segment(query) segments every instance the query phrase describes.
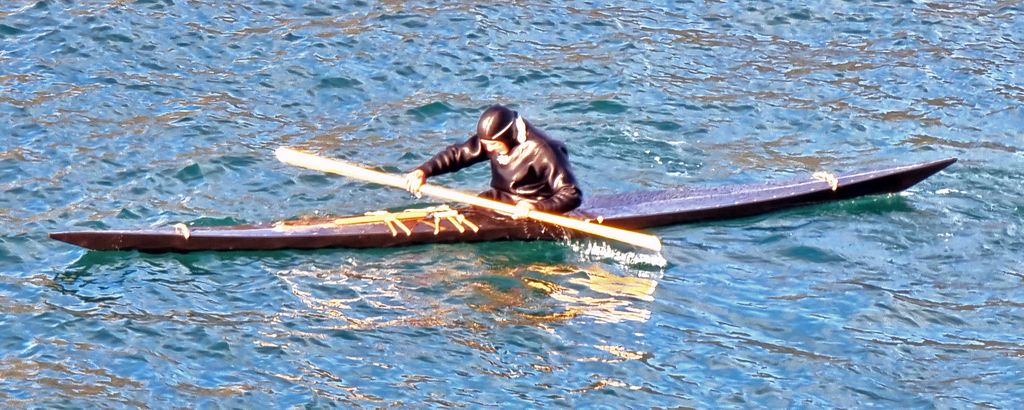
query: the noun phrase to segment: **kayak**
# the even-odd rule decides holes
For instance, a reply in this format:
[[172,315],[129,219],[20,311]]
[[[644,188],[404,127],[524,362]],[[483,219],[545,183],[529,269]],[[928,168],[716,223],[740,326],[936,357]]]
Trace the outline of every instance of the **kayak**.
[[[269,224],[204,227],[188,227],[180,224],[172,227],[135,230],[73,231],[49,233],[51,238],[92,250],[108,251],[131,250],[154,253],[169,252],[341,248],[376,248],[424,244],[520,240],[563,240],[586,235],[575,231],[530,220],[518,219],[477,208],[454,209],[442,206],[393,212],[379,211],[351,217],[285,221]],[[694,187],[588,196],[579,209],[569,212],[568,216],[625,229],[643,229],[675,224],[745,217],[793,207],[870,195],[901,192],[956,162],[955,157],[937,161],[837,175],[818,173],[808,177],[778,182],[707,187]]]

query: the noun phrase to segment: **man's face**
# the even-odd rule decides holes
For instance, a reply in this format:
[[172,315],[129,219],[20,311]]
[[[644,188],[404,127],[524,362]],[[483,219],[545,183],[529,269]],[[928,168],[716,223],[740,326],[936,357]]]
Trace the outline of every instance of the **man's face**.
[[493,140],[481,139],[481,143],[483,144],[483,148],[491,155],[504,155],[508,153],[508,148],[506,144],[500,141]]

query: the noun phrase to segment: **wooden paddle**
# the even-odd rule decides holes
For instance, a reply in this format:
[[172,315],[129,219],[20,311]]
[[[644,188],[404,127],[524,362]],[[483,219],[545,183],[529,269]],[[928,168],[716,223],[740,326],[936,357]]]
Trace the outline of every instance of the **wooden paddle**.
[[[305,168],[341,175],[365,181],[404,189],[406,183],[402,177],[367,169],[358,165],[339,160],[320,157],[316,155],[298,151],[285,147],[279,147],[275,153],[277,158],[284,163]],[[593,223],[560,215],[530,209],[525,216],[538,221],[568,228],[596,236],[623,242],[642,248],[659,251],[663,248],[660,239],[655,236]],[[434,185],[424,184],[420,189],[421,193],[445,200],[453,201],[510,214],[517,214],[523,212],[513,205],[487,199]]]

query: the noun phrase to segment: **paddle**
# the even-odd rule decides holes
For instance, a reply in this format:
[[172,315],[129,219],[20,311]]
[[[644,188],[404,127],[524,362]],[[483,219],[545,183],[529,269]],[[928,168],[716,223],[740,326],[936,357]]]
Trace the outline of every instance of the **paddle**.
[[[285,147],[281,147],[276,150],[275,154],[280,161],[291,165],[345,176],[365,181],[404,189],[405,183],[403,177],[371,170],[344,161],[320,157],[316,155],[298,151]],[[593,223],[560,215],[530,209],[525,216],[538,221],[568,228],[596,236],[623,242],[639,247],[656,251],[660,251],[662,247],[659,237]],[[453,201],[511,214],[522,212],[513,205],[487,199],[434,185],[424,184],[420,189],[421,193],[445,200]]]

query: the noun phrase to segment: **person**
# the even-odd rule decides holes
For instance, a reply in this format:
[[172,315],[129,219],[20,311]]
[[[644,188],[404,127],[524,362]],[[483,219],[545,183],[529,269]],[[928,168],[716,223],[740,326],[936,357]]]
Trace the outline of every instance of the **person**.
[[484,111],[478,120],[476,133],[463,143],[449,146],[404,176],[406,189],[416,195],[427,178],[459,170],[489,160],[491,168],[491,188],[479,196],[515,205],[518,211],[513,217],[524,217],[531,209],[562,214],[576,208],[582,203],[582,194],[570,167],[567,150],[562,142],[552,139],[527,121],[515,111],[501,105],[494,105]]

